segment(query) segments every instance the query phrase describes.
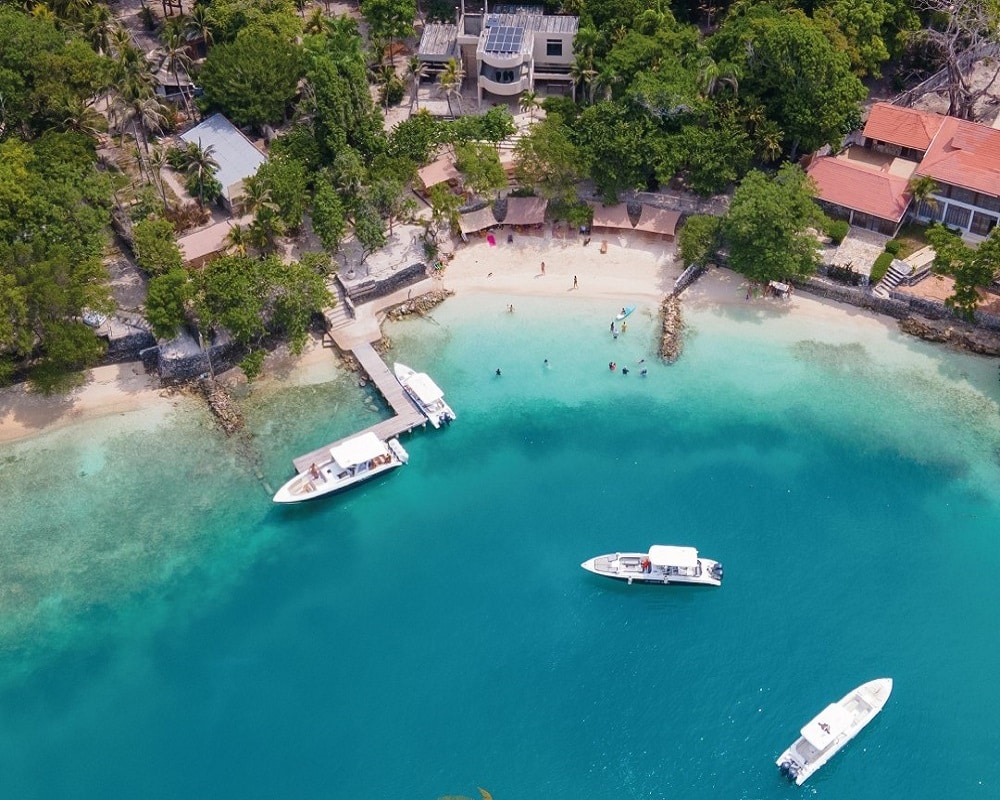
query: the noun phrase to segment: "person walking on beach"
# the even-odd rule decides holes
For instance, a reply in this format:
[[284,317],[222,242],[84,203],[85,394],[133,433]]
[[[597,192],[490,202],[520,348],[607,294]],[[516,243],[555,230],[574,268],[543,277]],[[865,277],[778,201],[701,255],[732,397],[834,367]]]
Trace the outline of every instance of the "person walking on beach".
[[578,276],[574,275],[573,282],[573,289],[578,289],[578,282],[577,277]]
[[541,274],[544,275],[545,275],[545,263],[543,260],[541,263]]

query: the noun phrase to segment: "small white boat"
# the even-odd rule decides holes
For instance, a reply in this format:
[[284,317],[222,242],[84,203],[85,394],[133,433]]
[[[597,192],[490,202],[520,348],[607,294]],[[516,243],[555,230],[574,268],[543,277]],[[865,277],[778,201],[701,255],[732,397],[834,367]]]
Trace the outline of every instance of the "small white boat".
[[443,392],[426,373],[418,373],[404,364],[394,363],[394,374],[400,383],[434,427],[438,428],[443,424],[449,424],[457,418],[454,412],[444,399]]
[[630,585],[634,582],[665,584],[682,583],[721,586],[724,569],[719,562],[699,557],[697,549],[690,547],[655,545],[650,547],[649,553],[618,553],[594,557],[580,564],[583,568],[595,574],[627,581]]
[[795,783],[801,785],[851,740],[882,710],[892,691],[893,681],[889,678],[881,678],[863,684],[852,691],[836,703],[828,705],[824,710],[801,729],[799,739],[777,758],[776,762],[782,774]]
[[321,497],[342,490],[402,465],[408,461],[408,454],[396,438],[384,441],[372,432],[366,432],[330,448],[328,459],[311,465],[309,469],[295,476],[279,489],[272,500],[277,503],[294,503]]

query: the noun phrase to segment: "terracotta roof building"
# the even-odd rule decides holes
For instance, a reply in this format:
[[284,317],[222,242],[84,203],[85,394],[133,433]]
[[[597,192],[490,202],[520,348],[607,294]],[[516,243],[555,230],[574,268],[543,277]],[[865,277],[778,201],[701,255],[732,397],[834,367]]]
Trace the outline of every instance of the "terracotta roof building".
[[938,185],[930,200],[922,202],[913,212],[920,221],[938,220],[961,231],[964,237],[972,241],[982,240],[1000,221],[1000,130],[951,117],[878,103],[873,108],[863,131],[864,145],[848,147],[835,155],[814,158],[806,171],[817,185],[819,201],[831,215],[847,218],[851,224],[892,235],[898,231],[911,200],[907,188],[911,177],[929,177]]

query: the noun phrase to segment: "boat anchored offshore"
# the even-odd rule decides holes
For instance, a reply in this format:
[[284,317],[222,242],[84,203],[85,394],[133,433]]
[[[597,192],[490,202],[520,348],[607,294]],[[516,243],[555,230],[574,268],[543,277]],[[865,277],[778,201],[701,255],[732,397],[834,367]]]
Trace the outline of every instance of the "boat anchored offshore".
[[681,583],[720,586],[723,578],[723,567],[719,562],[699,557],[697,549],[690,547],[655,545],[650,547],[648,553],[618,553],[594,557],[580,564],[583,568],[595,574],[627,581],[630,585],[634,582],[666,584]]
[[404,464],[408,461],[408,454],[396,438],[384,441],[372,432],[367,432],[341,442],[329,450],[329,459],[312,465],[308,469],[294,477],[278,490],[273,499],[277,503],[295,503],[320,497],[342,490]]
[[828,705],[824,710],[801,729],[799,739],[777,758],[776,762],[782,774],[797,785],[801,785],[851,740],[882,710],[892,691],[893,681],[887,677],[863,683],[836,703]]
[[412,369],[400,363],[394,363],[394,372],[397,379],[434,427],[438,428],[443,424],[448,424],[456,419],[456,415],[449,405],[445,402],[443,392],[426,373],[418,373]]

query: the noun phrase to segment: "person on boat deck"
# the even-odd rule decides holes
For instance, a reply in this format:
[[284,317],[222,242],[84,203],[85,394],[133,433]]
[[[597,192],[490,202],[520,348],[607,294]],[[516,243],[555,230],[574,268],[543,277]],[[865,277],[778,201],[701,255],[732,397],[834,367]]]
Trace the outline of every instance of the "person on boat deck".
[[317,465],[314,463],[312,463],[309,469],[309,473],[311,477],[315,479],[321,477]]

